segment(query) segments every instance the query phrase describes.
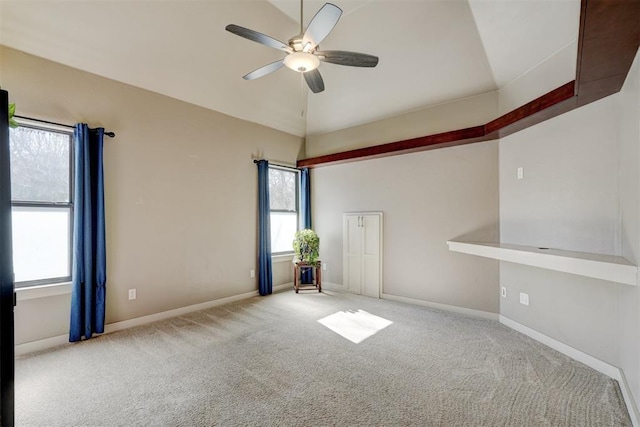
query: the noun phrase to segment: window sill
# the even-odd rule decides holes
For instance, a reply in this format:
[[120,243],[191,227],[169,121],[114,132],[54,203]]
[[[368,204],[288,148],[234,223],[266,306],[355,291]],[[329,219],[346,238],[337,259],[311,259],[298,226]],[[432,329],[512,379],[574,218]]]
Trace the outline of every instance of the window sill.
[[17,301],[27,300],[62,295],[70,294],[72,290],[71,282],[67,282],[61,283],[20,288],[15,289]]
[[282,255],[273,255],[272,258],[272,263],[276,263],[287,262],[291,263],[293,260],[294,254],[284,254]]

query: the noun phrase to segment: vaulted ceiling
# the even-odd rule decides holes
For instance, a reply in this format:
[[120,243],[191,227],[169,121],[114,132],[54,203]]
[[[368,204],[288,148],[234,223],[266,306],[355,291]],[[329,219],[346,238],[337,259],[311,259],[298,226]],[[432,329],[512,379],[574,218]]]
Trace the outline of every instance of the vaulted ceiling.
[[[0,44],[109,78],[166,95],[236,117],[302,136],[341,129],[496,90],[525,75],[560,51],[575,46],[578,33],[580,1],[574,0],[333,0],[344,12],[336,27],[322,43],[322,50],[347,50],[372,54],[381,58],[377,68],[354,68],[322,63],[320,69],[327,89],[318,95],[308,92],[301,75],[285,68],[257,80],[245,81],[241,77],[256,68],[283,57],[281,52],[233,35],[224,29],[227,24],[233,23],[264,33],[284,42],[300,32],[300,3],[296,0],[226,0],[208,1],[174,0],[161,1],[1,0],[0,5]],[[304,2],[304,27],[325,1],[309,0]],[[556,70],[567,75],[566,81],[573,79],[576,69]]]

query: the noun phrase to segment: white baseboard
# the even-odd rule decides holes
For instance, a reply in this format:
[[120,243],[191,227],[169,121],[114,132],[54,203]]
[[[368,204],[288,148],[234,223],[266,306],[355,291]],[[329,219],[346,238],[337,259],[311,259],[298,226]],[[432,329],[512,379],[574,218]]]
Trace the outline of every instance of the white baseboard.
[[330,282],[322,281],[322,286],[323,290],[327,290],[341,292],[346,292],[345,287],[342,285]]
[[499,318],[500,323],[525,335],[593,369],[617,381],[619,385],[633,425],[635,427],[640,427],[640,415],[632,393],[625,376],[623,370],[574,348],[546,335],[504,316],[500,315]]
[[484,311],[455,306],[404,297],[382,293],[380,298],[383,299],[431,308],[439,309],[445,311],[453,312],[457,313],[490,320],[498,320],[498,314]]
[[[188,306],[127,320],[113,323],[105,325],[105,333],[110,333],[178,316],[241,300],[250,298],[259,295],[258,290]],[[69,334],[65,334],[21,344],[15,346],[15,355],[19,356],[30,353],[43,350],[60,345],[69,344]],[[272,291],[277,292],[293,288],[293,282],[285,284],[274,286]]]
[[[437,303],[421,300],[389,294],[381,293],[380,299],[384,299],[392,301],[438,309],[451,312],[492,320],[498,320],[498,314],[455,306]],[[348,292],[346,288],[342,285],[323,281],[322,285],[323,289],[340,292]]]
[[65,344],[69,344],[69,334],[64,334],[39,340],[16,345],[15,348],[15,356],[19,356],[30,353],[43,350],[57,346]]

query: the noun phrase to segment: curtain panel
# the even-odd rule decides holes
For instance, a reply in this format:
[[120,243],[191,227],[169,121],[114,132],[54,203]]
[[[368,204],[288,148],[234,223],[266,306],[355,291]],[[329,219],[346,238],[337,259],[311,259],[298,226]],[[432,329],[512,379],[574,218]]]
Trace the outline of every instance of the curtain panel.
[[75,177],[73,237],[72,289],[69,341],[73,342],[91,338],[94,333],[104,333],[105,309],[106,262],[103,154],[104,128],[91,129],[85,124],[77,124],[74,131],[74,179]]
[[258,268],[258,276],[259,294],[263,296],[268,295],[272,293],[272,270],[271,247],[270,216],[269,181],[269,163],[265,160],[256,161],[258,169]]

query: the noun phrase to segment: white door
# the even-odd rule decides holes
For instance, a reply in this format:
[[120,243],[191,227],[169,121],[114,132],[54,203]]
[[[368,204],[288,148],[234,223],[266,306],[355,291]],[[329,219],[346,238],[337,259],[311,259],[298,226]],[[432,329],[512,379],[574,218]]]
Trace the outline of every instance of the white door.
[[343,231],[343,283],[347,291],[358,294],[379,298],[381,289],[382,243],[382,212],[377,213],[354,213],[344,214]]

